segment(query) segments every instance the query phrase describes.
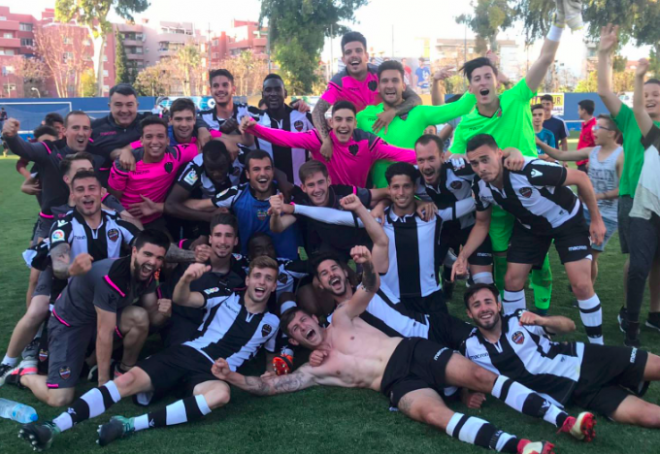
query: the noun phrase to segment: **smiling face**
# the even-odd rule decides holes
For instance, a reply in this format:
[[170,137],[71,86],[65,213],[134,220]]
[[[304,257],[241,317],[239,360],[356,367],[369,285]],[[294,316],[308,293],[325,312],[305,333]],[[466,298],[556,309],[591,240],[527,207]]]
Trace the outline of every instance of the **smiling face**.
[[164,261],[166,252],[165,248],[151,243],[145,243],[139,250],[134,246],[132,250],[132,266],[133,278],[137,281],[144,282],[150,280],[153,276],[161,267]]
[[367,70],[367,64],[369,59],[368,54],[362,43],[358,41],[346,43],[342,51],[342,60],[346,67],[347,71],[350,76],[357,77],[363,76]]
[[469,82],[469,91],[476,96],[478,104],[486,106],[491,104],[497,100],[497,77],[490,66],[483,66],[473,70],[471,74],[471,79]]
[[336,297],[342,298],[346,294],[349,288],[348,273],[339,263],[332,259],[327,259],[318,264],[317,271],[317,278],[322,289]]
[[484,288],[476,292],[470,299],[467,306],[467,314],[477,327],[489,331],[496,327],[500,319],[501,306],[496,296],[488,289]]
[[340,143],[348,143],[352,136],[356,125],[356,117],[352,110],[348,109],[338,109],[337,111],[333,112],[331,120],[331,126],[337,138]]
[[67,126],[65,130],[65,134],[67,145],[76,152],[85,151],[88,145],[92,133],[91,122],[87,115],[70,115],[67,120]]
[[542,100],[541,103],[543,107],[544,111],[544,118],[547,119],[551,118],[554,105],[553,101],[547,100]]
[[303,191],[310,199],[314,206],[324,206],[328,203],[329,195],[330,178],[325,176],[322,172],[317,172],[306,178],[304,182],[300,185]]
[[233,84],[230,79],[225,76],[222,75],[214,77],[211,81],[211,93],[217,105],[226,106],[232,101],[232,97],[235,92],[235,88]]
[[262,97],[265,101],[268,109],[275,111],[281,109],[284,104],[284,101],[287,95],[284,84],[281,80],[273,78],[265,81],[263,86]]
[[160,124],[151,124],[153,125],[148,125],[143,128],[141,140],[145,155],[152,162],[159,162],[163,157],[169,143],[169,139],[166,128]]
[[229,256],[238,243],[238,237],[233,227],[229,225],[221,224],[217,224],[213,229],[209,238],[209,243],[212,250],[218,258],[225,258]]
[[[79,178],[74,181],[72,189],[72,195],[77,211],[87,217],[93,216],[101,210],[102,187],[97,178]],[[84,163],[88,161],[80,161]]]
[[415,193],[415,182],[412,181],[408,175],[394,175],[391,180],[388,186],[390,198],[392,201],[395,207],[401,210],[409,210],[415,203],[414,195]]
[[650,83],[644,85],[643,91],[645,108],[648,114],[655,120],[660,119],[660,85],[654,83]]
[[272,239],[267,235],[259,235],[251,238],[248,244],[248,255],[250,260],[253,260],[258,257],[265,256],[269,257],[275,260],[277,259],[277,254]]
[[250,159],[248,169],[246,169],[246,175],[251,187],[258,193],[267,193],[270,189],[272,184],[274,173],[273,167],[270,159],[266,158],[261,159]]
[[502,170],[502,153],[500,149],[495,150],[487,145],[483,145],[467,153],[468,160],[472,168],[482,181],[489,183],[498,179]]
[[277,284],[277,270],[270,268],[263,268],[255,267],[246,278],[246,296],[254,303],[258,304],[267,302],[272,292],[276,290]]
[[132,95],[123,95],[119,93],[114,93],[110,99],[110,112],[116,124],[121,127],[127,127],[131,125],[137,116],[138,103],[136,97]]
[[325,331],[319,324],[317,318],[302,311],[298,311],[288,325],[289,336],[290,340],[293,345],[299,345],[310,350],[313,350],[322,344],[325,338]]
[[378,87],[380,95],[384,103],[391,107],[396,106],[403,102],[403,94],[405,87],[402,74],[397,70],[391,69],[393,70],[386,70],[381,72]]
[[442,165],[444,161],[443,155],[434,141],[430,141],[426,145],[418,144],[415,146],[416,160],[419,170],[426,184],[436,184],[439,178]]
[[170,116],[170,125],[171,125],[175,136],[179,142],[184,143],[190,142],[194,131],[195,121],[195,113],[189,110],[182,110],[176,112]]

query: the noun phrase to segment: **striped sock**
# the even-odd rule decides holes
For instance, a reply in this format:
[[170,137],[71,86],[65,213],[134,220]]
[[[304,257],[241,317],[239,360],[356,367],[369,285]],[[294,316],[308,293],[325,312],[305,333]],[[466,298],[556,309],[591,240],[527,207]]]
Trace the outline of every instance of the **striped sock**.
[[496,380],[491,394],[515,410],[529,416],[541,418],[550,423],[556,425],[563,422],[568,415],[556,406],[535,392],[521,384],[501,374]]
[[493,449],[499,452],[517,453],[517,446],[519,439],[515,436],[499,430],[493,425],[483,419],[467,416],[460,413],[455,413],[452,417],[446,429],[447,434],[463,442],[489,449]]
[[521,309],[524,310],[526,309],[526,303],[525,294],[523,289],[516,291],[505,290],[504,291],[504,296],[502,304],[503,308],[503,311],[505,315],[511,314]]
[[597,295],[595,294],[586,300],[578,300],[578,304],[580,312],[580,316],[584,326],[587,335],[590,342],[596,344],[604,344],[602,329],[602,309],[600,301]]
[[472,276],[472,279],[475,284],[478,283],[493,284],[494,282],[492,273],[486,272],[480,272],[482,273],[477,273]]
[[117,388],[112,380],[99,388],[92,389],[83,395],[76,401],[64,412],[53,421],[61,431],[68,430],[74,425],[86,420],[97,416],[103,413],[115,403],[120,401],[121,397]]
[[210,413],[211,411],[203,395],[191,396],[173,403],[163,408],[135,418],[134,425],[136,431],[152,428],[162,427],[180,424],[195,421]]

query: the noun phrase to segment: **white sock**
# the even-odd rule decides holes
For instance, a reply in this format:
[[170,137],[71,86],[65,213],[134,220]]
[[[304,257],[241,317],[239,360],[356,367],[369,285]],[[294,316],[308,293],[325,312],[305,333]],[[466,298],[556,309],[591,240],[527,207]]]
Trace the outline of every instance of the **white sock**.
[[476,283],[493,284],[494,282],[492,273],[488,272],[482,272],[480,273],[474,274],[472,277],[473,282]]
[[517,291],[509,291],[505,289],[504,294],[503,302],[502,303],[503,307],[503,311],[505,315],[514,313],[518,310],[526,310],[526,303],[524,289]]
[[5,355],[3,361],[2,359],[2,364],[5,364],[11,366],[16,366],[16,365],[18,362],[18,357],[10,357],[7,355]]
[[598,297],[595,293],[592,297],[586,300],[578,300],[578,304],[580,312],[580,316],[586,331],[588,338],[591,343],[603,345],[604,341],[602,331],[602,308]]
[[551,41],[559,42],[561,38],[562,33],[564,29],[553,24],[550,29],[546,38]]

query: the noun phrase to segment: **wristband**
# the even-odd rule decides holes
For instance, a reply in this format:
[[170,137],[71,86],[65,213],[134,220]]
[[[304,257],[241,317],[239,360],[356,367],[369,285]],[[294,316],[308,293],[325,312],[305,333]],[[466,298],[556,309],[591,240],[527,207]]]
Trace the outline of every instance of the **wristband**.
[[551,41],[558,42],[560,41],[563,30],[563,28],[555,25],[552,25],[549,32],[547,36],[547,39]]

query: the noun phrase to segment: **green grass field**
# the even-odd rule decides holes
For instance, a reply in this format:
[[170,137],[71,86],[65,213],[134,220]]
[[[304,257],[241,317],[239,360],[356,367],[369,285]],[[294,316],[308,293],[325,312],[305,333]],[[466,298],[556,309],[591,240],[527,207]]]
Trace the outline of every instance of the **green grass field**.
[[[451,453],[480,453],[484,450],[466,445],[424,425],[409,420],[401,414],[389,413],[387,398],[371,391],[317,388],[295,394],[266,398],[253,397],[239,390],[233,390],[232,401],[226,408],[215,411],[202,422],[160,430],[149,430],[102,449],[105,453],[133,452],[161,454],[165,452],[228,453],[359,453],[363,454],[444,452]],[[19,192],[21,177],[14,171],[15,159],[0,159],[0,340],[0,355],[3,355],[14,325],[24,311],[28,270],[20,256],[28,243],[38,209],[35,199]],[[598,436],[594,443],[585,446],[564,435],[557,435],[555,428],[543,422],[517,413],[489,397],[481,411],[469,411],[461,405],[451,404],[456,410],[487,419],[503,430],[526,438],[546,439],[556,443],[560,454],[589,453],[610,454],[628,452],[639,454],[660,452],[660,432],[614,424],[600,418],[597,427]],[[623,338],[616,325],[616,314],[623,300],[622,273],[624,258],[620,253],[616,235],[601,258],[600,278],[596,288],[604,309],[604,325],[606,344],[621,345]],[[86,422],[58,438],[52,451],[82,454],[100,450],[95,443],[97,426],[116,414],[131,416],[142,414],[143,410],[127,399],[96,420]],[[568,282],[554,250],[551,258],[555,280],[551,313],[569,316],[578,322],[578,332],[566,338],[585,341],[577,310],[572,307],[572,298],[567,289]],[[18,423],[0,419],[0,453],[28,452],[28,446],[17,438]],[[3,386],[0,396],[35,406],[41,420],[52,418],[61,412],[39,403],[29,392]],[[644,329],[641,337],[645,348],[659,353],[660,334]],[[464,316],[460,289],[449,306],[453,314]],[[653,402],[660,401],[660,386],[653,385],[646,397]],[[157,340],[150,340],[149,348],[156,348]],[[83,382],[80,392],[92,386]],[[264,367],[263,357],[257,357],[263,362],[252,370]],[[568,408],[574,415],[578,408]]]

